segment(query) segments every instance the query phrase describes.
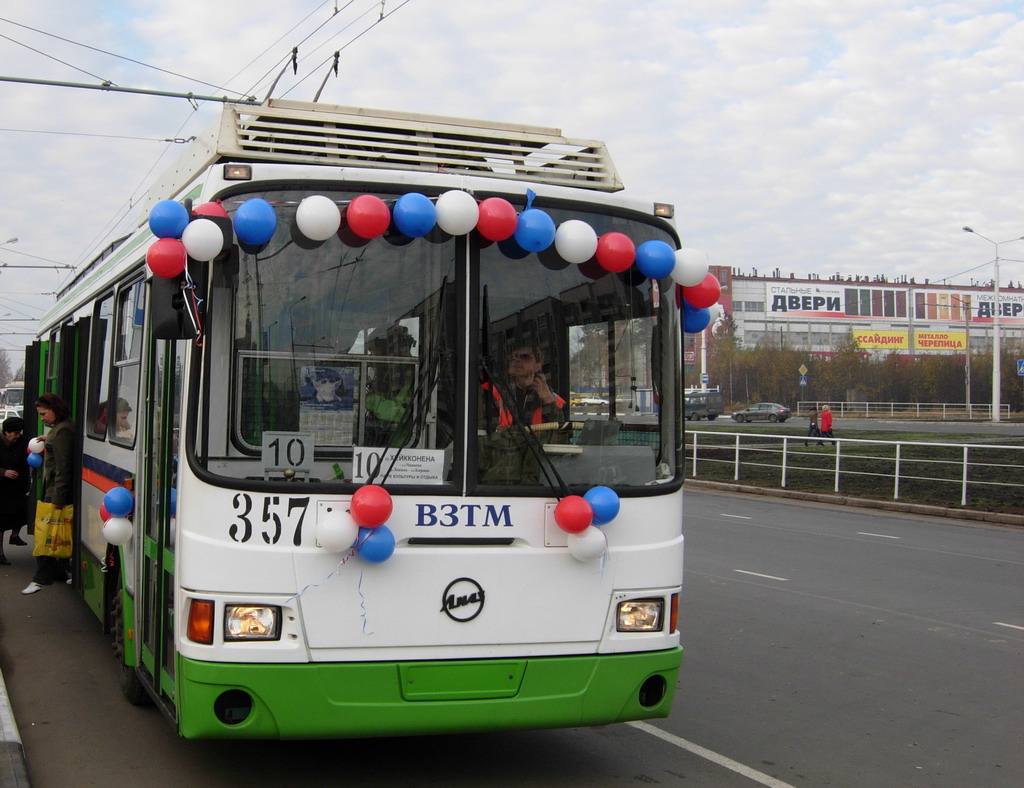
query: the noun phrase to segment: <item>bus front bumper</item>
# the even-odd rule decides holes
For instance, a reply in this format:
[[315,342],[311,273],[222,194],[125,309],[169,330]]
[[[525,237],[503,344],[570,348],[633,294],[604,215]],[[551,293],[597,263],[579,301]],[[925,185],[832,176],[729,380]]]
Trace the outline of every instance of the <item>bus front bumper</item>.
[[178,731],[186,738],[286,739],[351,738],[600,725],[669,715],[683,651],[679,647],[663,651],[601,655],[508,659],[379,663],[253,664],[203,662],[180,657],[178,665]]

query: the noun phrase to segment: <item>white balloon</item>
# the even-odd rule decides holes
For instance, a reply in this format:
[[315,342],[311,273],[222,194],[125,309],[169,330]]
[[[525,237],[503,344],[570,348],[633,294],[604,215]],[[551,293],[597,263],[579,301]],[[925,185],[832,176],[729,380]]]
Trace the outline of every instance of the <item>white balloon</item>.
[[42,453],[45,448],[45,439],[42,437],[35,437],[30,440],[28,444],[28,449],[33,453]]
[[314,195],[305,198],[301,201],[296,211],[296,223],[301,233],[308,238],[315,241],[325,241],[337,232],[341,223],[341,215],[340,210],[333,200],[323,195]]
[[352,547],[359,535],[359,527],[339,503],[318,517],[315,529],[315,535],[318,546],[333,552],[343,552]]
[[224,238],[220,227],[212,221],[202,218],[191,221],[187,226],[182,234],[181,240],[189,256],[198,261],[207,262],[212,260],[222,251]]
[[601,529],[592,525],[579,534],[568,534],[567,541],[569,553],[578,561],[585,562],[598,558],[604,555],[607,549],[607,537]]
[[116,546],[122,546],[126,544],[131,540],[133,533],[133,528],[132,521],[124,517],[110,517],[105,523],[102,529],[102,535],[107,542]]
[[685,287],[698,285],[703,282],[708,272],[708,261],[706,253],[700,250],[689,248],[685,248],[675,251],[676,262],[671,275],[672,279],[677,283]]
[[724,316],[724,309],[720,303],[716,303],[709,307],[710,321],[713,324]]
[[568,262],[574,264],[581,264],[591,259],[596,252],[598,241],[596,233],[590,225],[581,220],[572,219],[562,223],[556,230],[554,244],[559,255]]
[[443,231],[452,235],[465,235],[475,228],[479,218],[479,208],[475,199],[469,193],[459,190],[451,190],[439,196],[436,203],[436,223]]

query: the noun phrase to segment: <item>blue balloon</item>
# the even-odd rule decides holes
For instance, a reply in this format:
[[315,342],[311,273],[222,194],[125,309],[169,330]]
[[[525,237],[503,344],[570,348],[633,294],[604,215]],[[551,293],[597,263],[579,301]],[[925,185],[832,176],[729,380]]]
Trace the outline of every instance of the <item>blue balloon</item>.
[[163,200],[156,203],[150,211],[148,223],[152,233],[159,238],[180,238],[189,223],[190,219],[187,209],[182,204],[172,200]]
[[545,212],[538,209],[529,208],[520,214],[514,234],[514,238],[520,247],[530,252],[539,252],[549,247],[554,241],[556,229],[553,219]]
[[234,228],[239,241],[250,246],[260,246],[268,242],[274,235],[277,225],[277,218],[273,208],[267,201],[261,198],[251,198],[242,203],[235,213],[233,221]]
[[127,517],[132,511],[134,507],[134,497],[130,491],[123,487],[114,487],[107,492],[104,497],[103,503],[108,513],[113,517]]
[[675,253],[671,246],[662,240],[649,240],[640,244],[636,250],[635,263],[643,275],[651,279],[661,279],[671,274],[676,262]]
[[33,468],[38,468],[42,466],[44,461],[42,454],[38,453],[29,453],[26,459],[28,465]]
[[364,560],[371,563],[380,563],[390,558],[395,549],[395,537],[389,528],[385,525],[381,525],[375,528],[360,528],[356,544],[357,553]]
[[612,520],[618,514],[620,506],[620,499],[615,491],[605,486],[595,486],[587,491],[583,496],[591,506],[593,513],[592,525],[602,525]]
[[712,322],[709,308],[698,308],[690,306],[684,299],[684,316],[683,325],[685,333],[700,333]]
[[422,237],[428,234],[436,224],[436,209],[434,203],[423,194],[413,192],[402,195],[396,202],[392,212],[392,216],[395,226],[405,235],[412,237]]

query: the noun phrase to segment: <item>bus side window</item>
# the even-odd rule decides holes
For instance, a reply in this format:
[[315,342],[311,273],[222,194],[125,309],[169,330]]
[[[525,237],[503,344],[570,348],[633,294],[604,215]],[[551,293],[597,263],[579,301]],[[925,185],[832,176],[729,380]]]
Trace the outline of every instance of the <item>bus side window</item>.
[[94,313],[89,364],[87,402],[87,432],[90,437],[102,440],[106,437],[109,388],[109,372],[112,353],[113,331],[113,296],[107,296],[97,303]]
[[134,441],[135,431],[134,413],[137,409],[142,351],[143,329],[145,322],[144,282],[140,280],[118,292],[117,336],[116,341],[115,374],[113,389],[113,412],[108,408],[107,429],[110,440],[130,446]]

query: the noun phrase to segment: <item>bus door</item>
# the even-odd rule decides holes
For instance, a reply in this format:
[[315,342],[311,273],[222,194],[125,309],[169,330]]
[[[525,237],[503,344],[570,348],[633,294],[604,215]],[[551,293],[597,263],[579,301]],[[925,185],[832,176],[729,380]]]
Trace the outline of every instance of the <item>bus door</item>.
[[142,575],[138,590],[142,593],[140,620],[142,662],[152,682],[152,689],[167,709],[173,709],[175,702],[174,594],[175,590],[174,521],[174,492],[177,481],[176,462],[181,414],[185,343],[155,339],[150,349],[148,394],[146,405],[147,427],[139,453],[149,461],[139,464],[145,483],[138,505],[145,519],[141,529],[142,543]]

